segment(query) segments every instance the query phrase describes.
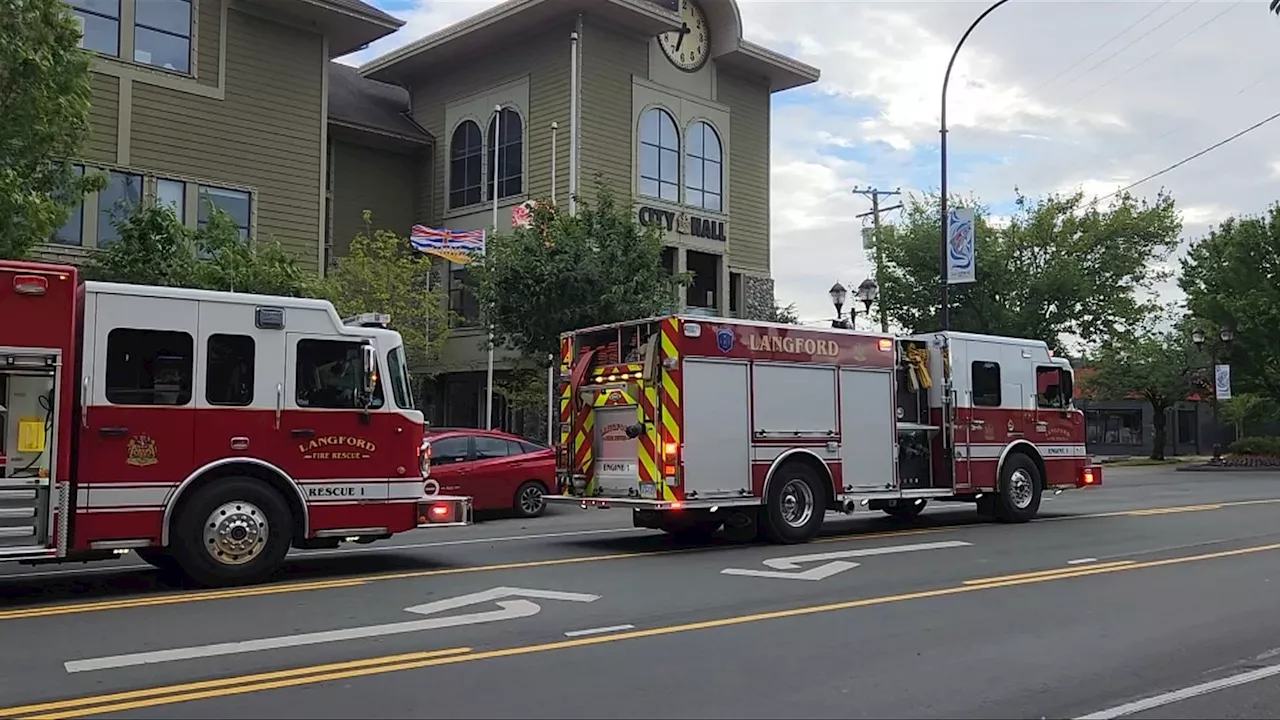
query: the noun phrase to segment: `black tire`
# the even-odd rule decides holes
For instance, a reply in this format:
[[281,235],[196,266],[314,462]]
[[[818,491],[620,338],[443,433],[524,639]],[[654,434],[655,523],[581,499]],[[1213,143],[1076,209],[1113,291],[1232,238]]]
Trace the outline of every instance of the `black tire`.
[[917,501],[912,501],[902,500],[883,508],[884,512],[895,519],[906,520],[913,520],[919,516],[928,502],[922,499]]
[[165,548],[153,547],[155,548],[140,548],[135,551],[138,557],[145,562],[160,571],[162,575],[169,576],[180,574],[181,570],[175,557]]
[[769,482],[764,511],[764,533],[770,541],[781,544],[795,544],[807,542],[816,536],[824,520],[828,496],[817,473],[808,463],[789,461],[779,467]]
[[[277,491],[259,480],[243,477],[232,477],[218,480],[199,488],[183,505],[174,523],[170,551],[185,575],[198,584],[213,587],[250,584],[263,581],[279,568],[292,543],[293,519],[287,504]],[[219,536],[224,540],[220,548],[217,540]],[[254,538],[253,533],[266,533]],[[206,538],[206,529],[213,536]]]
[[546,506],[545,496],[546,492],[545,486],[540,481],[527,481],[517,489],[514,500],[514,510],[519,517],[530,518],[541,516],[545,512]]
[[1035,518],[1041,502],[1043,481],[1038,465],[1028,456],[1018,451],[1007,456],[1000,473],[998,490],[994,499],[994,514],[997,521],[1004,523],[1025,523]]

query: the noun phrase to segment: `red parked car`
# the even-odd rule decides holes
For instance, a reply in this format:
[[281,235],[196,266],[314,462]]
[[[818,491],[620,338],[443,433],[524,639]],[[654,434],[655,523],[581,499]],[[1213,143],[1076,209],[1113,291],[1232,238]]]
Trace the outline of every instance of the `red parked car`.
[[438,482],[440,494],[472,496],[474,510],[514,510],[520,517],[537,517],[545,511],[544,495],[555,487],[555,455],[552,449],[508,433],[468,428],[428,428],[427,436],[432,446],[430,478]]

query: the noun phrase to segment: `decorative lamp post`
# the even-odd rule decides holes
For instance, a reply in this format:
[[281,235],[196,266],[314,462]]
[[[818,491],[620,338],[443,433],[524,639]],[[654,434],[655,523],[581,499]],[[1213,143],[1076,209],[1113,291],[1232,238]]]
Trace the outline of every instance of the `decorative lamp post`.
[[1202,347],[1206,337],[1204,332],[1201,329],[1197,328],[1192,331],[1191,337],[1192,341],[1196,346],[1198,348]]
[[[829,292],[833,305],[836,311],[836,318],[832,322],[832,328],[852,328],[852,323],[843,319],[843,307],[847,299],[848,294],[846,288],[837,281],[831,288]],[[851,309],[850,316],[854,313]]]
[[878,296],[878,285],[873,278],[868,277],[861,283],[857,289],[856,294],[857,299],[862,302],[864,308],[864,312],[869,318],[871,305],[874,303]]
[[[1219,330],[1218,337],[1220,342],[1217,346],[1210,348],[1210,374],[1214,378],[1213,411],[1215,424],[1220,425],[1218,416],[1216,368],[1222,361],[1223,355],[1228,351],[1235,337],[1235,333],[1231,328],[1224,326]],[[1222,427],[1215,427],[1215,432],[1220,440],[1212,445],[1214,464],[1221,462],[1221,455],[1223,435]],[[1191,334],[1191,340],[1198,349],[1203,349],[1207,338],[1206,334],[1201,328],[1194,328]]]

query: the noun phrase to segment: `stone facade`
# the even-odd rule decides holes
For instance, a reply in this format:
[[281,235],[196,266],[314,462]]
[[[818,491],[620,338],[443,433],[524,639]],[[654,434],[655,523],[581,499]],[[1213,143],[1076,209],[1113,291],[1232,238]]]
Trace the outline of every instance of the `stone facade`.
[[744,275],[743,280],[744,309],[743,318],[753,320],[771,320],[774,316],[775,303],[774,288],[774,282],[773,278]]

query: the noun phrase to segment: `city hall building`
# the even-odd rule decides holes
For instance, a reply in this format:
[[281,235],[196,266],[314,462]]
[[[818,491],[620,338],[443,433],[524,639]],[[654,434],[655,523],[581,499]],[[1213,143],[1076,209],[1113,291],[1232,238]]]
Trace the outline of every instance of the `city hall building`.
[[[228,209],[246,237],[273,236],[294,252],[303,266],[324,272],[364,227],[362,212],[371,211],[374,225],[406,236],[414,224],[453,230],[491,229],[496,178],[499,231],[510,229],[513,209],[528,200],[551,199],[569,209],[575,197],[590,203],[600,180],[621,200],[633,202],[637,220],[658,225],[667,236],[663,262],[670,270],[694,273],[683,302],[689,313],[762,317],[771,311],[769,183],[771,94],[817,81],[818,70],[744,39],[737,2],[726,0],[511,0],[355,68],[334,60],[398,29],[403,22],[359,0],[129,0],[90,3],[70,1],[85,29],[83,46],[95,54],[91,142],[78,165],[108,172],[108,187],[91,195],[42,251],[47,257],[76,261],[111,239],[110,214],[122,202],[170,202],[191,227],[203,223],[202,200]],[[463,287],[467,268],[436,259],[433,286],[444,289],[454,320],[429,405],[436,425],[484,425],[486,355],[476,302]],[[495,401],[495,426],[520,430],[499,399]],[[508,368],[514,358],[499,350],[497,370]]]

